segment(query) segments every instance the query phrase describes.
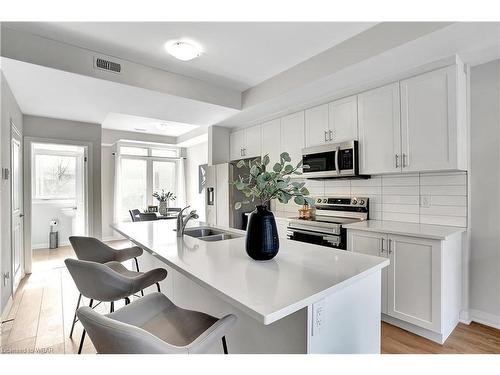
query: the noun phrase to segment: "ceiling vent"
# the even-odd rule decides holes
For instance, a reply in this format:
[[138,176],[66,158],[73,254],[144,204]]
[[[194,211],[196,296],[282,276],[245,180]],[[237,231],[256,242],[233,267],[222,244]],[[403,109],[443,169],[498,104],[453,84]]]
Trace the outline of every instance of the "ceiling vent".
[[95,57],[94,60],[94,68],[98,69],[115,73],[120,73],[121,71],[121,64],[112,61],[97,57]]

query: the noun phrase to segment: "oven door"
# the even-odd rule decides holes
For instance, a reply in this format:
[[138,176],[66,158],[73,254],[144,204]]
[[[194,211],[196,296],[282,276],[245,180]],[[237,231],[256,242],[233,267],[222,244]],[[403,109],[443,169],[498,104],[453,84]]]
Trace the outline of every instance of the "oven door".
[[342,248],[341,236],[329,234],[324,233],[301,230],[293,228],[287,228],[287,238],[293,240],[319,245],[336,248]]

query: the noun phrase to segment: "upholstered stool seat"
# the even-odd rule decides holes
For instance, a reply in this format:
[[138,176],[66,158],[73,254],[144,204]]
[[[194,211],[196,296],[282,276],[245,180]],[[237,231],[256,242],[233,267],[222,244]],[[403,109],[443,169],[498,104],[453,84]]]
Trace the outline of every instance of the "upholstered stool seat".
[[220,319],[201,312],[183,309],[175,305],[164,295],[160,293],[152,293],[110,314],[102,315],[87,307],[78,308],[77,314],[97,350],[98,353],[119,354],[178,353],[204,353],[216,342],[221,340],[224,353],[227,353],[225,335],[238,319],[232,314],[227,315]]

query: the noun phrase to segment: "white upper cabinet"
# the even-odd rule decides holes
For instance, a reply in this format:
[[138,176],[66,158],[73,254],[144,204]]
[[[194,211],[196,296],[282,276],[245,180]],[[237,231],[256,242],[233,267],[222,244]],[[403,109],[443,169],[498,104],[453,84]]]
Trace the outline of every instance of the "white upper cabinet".
[[[402,162],[403,171],[431,171],[457,169],[467,169],[462,163],[465,158],[466,147],[465,142],[461,140],[465,132],[465,124],[464,120],[457,110],[457,106],[460,102],[462,93],[457,91],[457,83],[461,76],[456,66],[451,66],[407,79],[400,82],[401,92]],[[463,153],[464,157],[460,157],[459,153]]]
[[328,103],[305,110],[305,145],[306,147],[318,145],[329,141],[331,134],[329,130],[329,110]]
[[256,126],[237,131],[230,134],[230,160],[237,160],[247,158],[256,157],[260,156],[261,152],[261,125]]
[[271,166],[278,162],[281,151],[281,121],[279,118],[264,123],[261,125],[262,129],[262,148],[261,152],[263,156],[267,154],[270,158],[270,164]]
[[246,158],[251,157],[257,157],[261,155],[261,127],[262,126],[258,125],[245,129],[245,135],[246,137],[244,149],[244,155]]
[[281,152],[288,152],[291,158],[293,164],[297,164],[302,158],[302,149],[305,145],[304,128],[304,111],[299,111],[301,112],[294,113],[281,118]]
[[359,139],[359,166],[361,174],[370,174],[393,173],[401,171],[401,162],[400,152],[401,148],[399,83],[397,82],[362,93],[358,95],[358,117]]
[[232,160],[236,160],[244,158],[243,152],[245,141],[245,130],[239,130],[241,131],[237,131],[230,134],[230,159]]
[[331,140],[335,142],[341,142],[349,140],[358,139],[358,125],[357,96],[356,95],[345,98],[329,103],[329,135],[331,135]]

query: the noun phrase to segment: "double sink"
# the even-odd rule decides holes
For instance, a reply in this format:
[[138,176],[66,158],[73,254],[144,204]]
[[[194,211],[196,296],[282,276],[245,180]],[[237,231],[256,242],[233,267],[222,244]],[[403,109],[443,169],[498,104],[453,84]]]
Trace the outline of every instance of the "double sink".
[[229,239],[242,237],[242,235],[236,234],[232,232],[225,231],[208,227],[200,227],[196,228],[190,229],[185,229],[184,234],[185,235],[196,238],[200,240],[209,242],[227,240]]

